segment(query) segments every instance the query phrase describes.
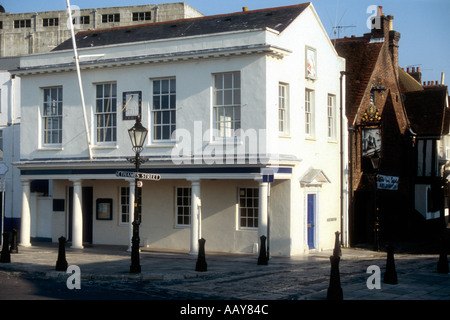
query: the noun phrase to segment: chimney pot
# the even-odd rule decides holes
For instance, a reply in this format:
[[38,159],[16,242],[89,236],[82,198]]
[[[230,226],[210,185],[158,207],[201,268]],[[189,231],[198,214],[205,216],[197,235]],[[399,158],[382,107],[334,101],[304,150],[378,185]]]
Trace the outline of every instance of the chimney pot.
[[417,72],[420,72],[420,67],[417,67]]
[[378,16],[383,16],[383,10],[382,12],[383,6],[378,6]]
[[407,67],[407,73],[410,73],[410,69],[411,68]]

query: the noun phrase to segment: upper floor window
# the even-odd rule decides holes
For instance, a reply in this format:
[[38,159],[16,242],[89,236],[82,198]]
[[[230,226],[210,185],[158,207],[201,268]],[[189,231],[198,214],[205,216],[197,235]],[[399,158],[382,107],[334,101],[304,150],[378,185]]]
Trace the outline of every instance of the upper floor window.
[[96,84],[96,107],[95,111],[96,125],[96,139],[97,143],[109,143],[117,141],[117,91],[116,83]]
[[314,101],[314,91],[306,88],[305,93],[305,133],[307,137],[313,137],[314,135],[314,108],[315,110]]
[[55,87],[51,88],[45,88],[44,90],[43,113],[42,117],[43,121],[43,141],[44,145],[53,145],[62,143],[62,123],[63,101],[63,91],[61,87]]
[[21,20],[15,20],[14,23],[14,28],[30,28],[31,26],[31,19],[23,19]]
[[90,16],[78,16],[73,18],[73,23],[74,25],[79,24],[90,24]]
[[237,134],[236,130],[241,129],[241,89],[240,72],[232,72],[228,73],[214,74],[214,98],[213,103],[215,138],[226,138],[235,137]]
[[327,105],[328,133],[327,135],[329,140],[335,140],[336,138],[336,96],[334,95],[329,94],[328,97],[327,101],[328,101]]
[[435,139],[417,139],[416,145],[417,155],[417,176],[422,177],[437,177],[440,173],[438,167],[438,161],[437,143]]
[[59,18],[44,18],[43,21],[43,25],[44,27],[55,26],[59,26]]
[[289,94],[289,85],[287,84],[280,83],[279,86],[278,112],[278,117],[279,133],[285,135],[289,134],[289,127],[288,129],[289,121],[288,123],[289,102],[288,98]]
[[153,121],[153,141],[171,140],[172,134],[176,128],[176,79],[172,78],[170,79],[157,79],[153,80],[153,101],[152,105]]
[[103,14],[102,17],[102,23],[116,22],[120,22],[120,14],[118,13],[114,14]]
[[133,21],[150,21],[151,19],[151,12],[134,12],[132,18]]

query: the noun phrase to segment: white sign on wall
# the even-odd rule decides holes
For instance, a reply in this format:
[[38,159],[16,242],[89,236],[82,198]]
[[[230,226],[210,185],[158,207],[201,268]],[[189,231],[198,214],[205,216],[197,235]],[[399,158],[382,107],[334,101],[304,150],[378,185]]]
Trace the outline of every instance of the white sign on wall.
[[392,176],[378,175],[377,178],[377,187],[378,189],[389,190],[398,190],[398,187],[399,177]]

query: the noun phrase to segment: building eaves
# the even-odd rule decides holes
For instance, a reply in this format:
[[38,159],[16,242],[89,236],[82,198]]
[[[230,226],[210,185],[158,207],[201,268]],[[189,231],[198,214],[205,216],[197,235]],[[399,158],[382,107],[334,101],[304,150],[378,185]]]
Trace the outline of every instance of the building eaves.
[[[246,30],[263,29],[268,28],[280,32],[286,29],[311,3],[304,3],[298,5],[240,12],[234,13],[194,18],[155,23],[124,27],[120,27],[100,30],[83,31],[75,34],[77,48],[86,48],[127,43],[176,38]],[[73,40],[69,39],[56,47],[53,51],[68,50],[73,48],[72,41]]]
[[[256,54],[264,54],[278,58],[281,58],[292,53],[289,50],[272,45],[266,44],[249,45],[219,48],[215,48],[198,50],[179,52],[174,52],[117,58],[106,59],[100,58],[92,60],[80,62],[80,69],[92,69],[110,67],[116,67],[126,65],[132,65],[181,61],[218,58],[223,57]],[[34,74],[67,71],[75,70],[75,62],[67,62],[69,63],[53,64],[18,68],[15,73],[19,75],[26,74]]]

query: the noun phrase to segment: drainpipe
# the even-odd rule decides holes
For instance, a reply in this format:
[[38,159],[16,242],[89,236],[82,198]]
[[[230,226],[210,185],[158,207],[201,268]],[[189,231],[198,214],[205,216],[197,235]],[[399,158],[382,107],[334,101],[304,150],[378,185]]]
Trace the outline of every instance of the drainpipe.
[[340,105],[339,109],[340,113],[340,215],[341,243],[344,247],[348,247],[348,211],[345,207],[346,203],[344,193],[345,195],[344,180],[345,160],[346,158],[344,152],[344,143],[345,143],[343,118],[344,116],[343,110],[344,102],[344,95],[343,84],[344,76],[348,74],[347,72],[341,70],[340,75]]

